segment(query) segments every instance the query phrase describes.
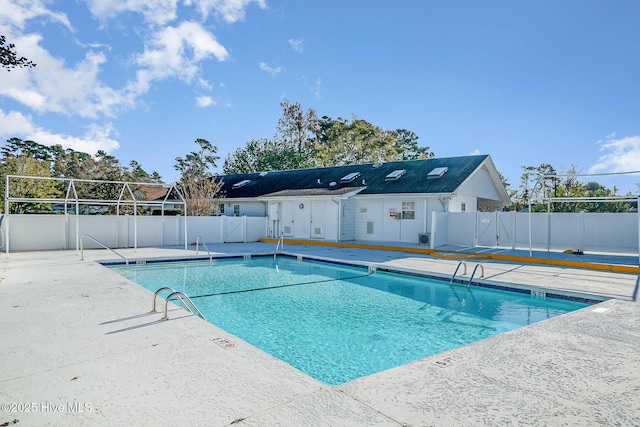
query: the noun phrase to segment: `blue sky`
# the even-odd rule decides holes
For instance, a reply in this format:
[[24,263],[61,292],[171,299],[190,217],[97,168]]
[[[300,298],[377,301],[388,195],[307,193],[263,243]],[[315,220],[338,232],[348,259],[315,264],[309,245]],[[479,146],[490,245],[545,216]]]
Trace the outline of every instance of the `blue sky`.
[[[387,130],[402,128],[413,130],[437,157],[489,154],[514,188],[519,186],[521,166],[548,163],[565,172],[573,164],[584,173],[640,171],[640,2],[616,0],[385,1],[201,0],[90,0],[86,1],[0,0],[0,32],[38,67],[0,72],[0,140],[17,137],[48,145],[57,144],[93,154],[101,148],[126,163],[135,159],[148,171],[158,170],[166,182],[175,181],[174,159],[196,149],[195,138],[206,138],[220,149],[219,171],[225,156],[251,139],[273,137],[283,97],[322,116],[364,119]],[[640,174],[630,176],[594,177],[600,183],[637,193]]]

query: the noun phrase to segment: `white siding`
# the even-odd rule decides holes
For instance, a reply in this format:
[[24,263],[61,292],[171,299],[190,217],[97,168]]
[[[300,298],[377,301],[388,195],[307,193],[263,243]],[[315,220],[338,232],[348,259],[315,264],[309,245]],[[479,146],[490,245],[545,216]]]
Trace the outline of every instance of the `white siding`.
[[[355,239],[365,241],[383,241],[383,199],[363,198],[355,198]],[[373,223],[373,229],[371,234],[367,233],[367,223]]]
[[483,198],[491,200],[500,200],[500,195],[492,180],[491,180],[489,172],[484,168],[480,168],[462,185],[455,191],[459,195],[463,195],[470,196],[474,198]]
[[267,215],[266,206],[265,204],[260,202],[240,201],[234,201],[232,199],[220,201],[225,204],[225,216],[234,216],[234,205],[240,205],[240,212],[239,216],[252,216],[263,217]]
[[458,195],[459,196],[452,197],[449,201],[449,212],[463,212],[462,206],[464,203],[464,212],[475,212],[477,209],[477,198],[472,196]]
[[[435,199],[428,200],[423,197],[417,197],[408,195],[404,197],[372,198],[361,198],[355,197],[355,240],[413,243],[418,244],[418,235],[430,229],[430,209],[442,209],[442,205]],[[415,202],[415,219],[402,219],[403,202]],[[373,228],[373,233],[368,233],[368,225]]]

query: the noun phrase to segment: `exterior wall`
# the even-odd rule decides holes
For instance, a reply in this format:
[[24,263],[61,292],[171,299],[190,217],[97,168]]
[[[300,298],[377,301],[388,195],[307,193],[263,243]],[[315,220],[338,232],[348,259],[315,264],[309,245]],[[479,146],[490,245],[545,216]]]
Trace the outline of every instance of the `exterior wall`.
[[[232,199],[222,199],[218,204],[224,203],[225,207],[224,216],[242,216],[263,217],[267,215],[266,205],[263,203],[255,201],[235,201]],[[234,205],[239,205],[239,215],[234,215]]]
[[450,199],[448,204],[450,212],[473,212],[477,211],[477,198],[472,196],[458,195]]
[[[435,204],[429,203],[429,199],[407,195],[408,196],[380,198],[355,197],[355,240],[413,243],[418,243],[418,234],[428,231],[430,211]],[[407,218],[403,213],[403,202],[413,202],[415,208],[413,218]],[[441,206],[439,202],[435,201]]]
[[365,198],[355,198],[355,240],[362,241],[383,241],[383,200],[379,199]]
[[470,196],[474,198],[482,198],[492,200],[499,200],[501,199],[497,189],[491,180],[489,172],[483,167],[472,174],[470,178],[457,189],[456,193],[459,195],[463,195]]

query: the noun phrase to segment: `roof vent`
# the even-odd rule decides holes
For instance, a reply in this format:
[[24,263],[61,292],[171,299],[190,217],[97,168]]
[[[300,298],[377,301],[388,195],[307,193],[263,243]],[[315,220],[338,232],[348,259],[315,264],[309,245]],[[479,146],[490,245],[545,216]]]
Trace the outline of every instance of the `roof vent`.
[[329,183],[329,186],[332,187],[337,185],[338,184],[334,181],[333,181]]
[[406,173],[406,170],[404,169],[398,169],[396,170],[395,170],[386,176],[385,181],[397,180],[398,179]]
[[428,173],[427,178],[428,179],[434,179],[442,177],[448,170],[448,167],[436,167]]
[[232,185],[232,188],[235,189],[242,187],[250,183],[250,180],[246,179]]
[[261,177],[263,177],[267,175],[269,173],[266,171],[262,171],[264,172],[260,172],[259,175]]
[[383,162],[381,161],[379,161],[373,164],[373,168],[378,168],[382,166],[383,164]]
[[349,173],[349,174],[341,178],[340,182],[343,183],[348,183],[353,181],[359,177],[361,175],[360,172],[352,172],[354,173]]

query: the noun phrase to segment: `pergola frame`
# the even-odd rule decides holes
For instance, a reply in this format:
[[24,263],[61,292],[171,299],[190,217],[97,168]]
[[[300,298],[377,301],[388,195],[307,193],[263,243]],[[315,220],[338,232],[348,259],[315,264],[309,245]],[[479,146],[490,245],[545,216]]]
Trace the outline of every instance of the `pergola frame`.
[[[121,206],[132,206],[134,221],[134,249],[137,249],[137,207],[160,207],[163,223],[165,214],[165,206],[169,203],[173,205],[182,205],[184,214],[184,241],[185,251],[188,247],[187,238],[187,203],[175,184],[168,186],[164,184],[157,183],[122,181],[91,180],[85,179],[44,177],[15,175],[7,175],[5,179],[5,202],[4,207],[6,236],[5,241],[5,251],[9,255],[10,247],[10,203],[14,202],[23,203],[35,203],[64,204],[65,225],[68,229],[69,205],[75,207],[76,229],[75,250],[79,251],[80,241],[79,218],[79,211],[80,205],[107,206],[116,206],[117,223],[119,223]],[[29,179],[38,181],[54,181],[67,183],[65,197],[61,198],[12,197],[10,186],[11,179]],[[76,183],[108,184],[121,186],[118,199],[84,199],[79,197],[76,188]],[[142,200],[137,200],[131,186],[150,186],[167,188],[168,190],[163,200],[146,201]],[[179,197],[179,201],[169,201],[169,197],[172,193]],[[128,195],[130,199],[124,197]]]
[[[582,177],[607,176],[616,175],[627,175],[640,174],[640,171],[631,171],[629,172],[617,172],[607,173],[585,174],[539,174],[535,184],[532,190],[532,195],[539,184],[542,185],[542,202],[547,202],[547,213],[550,213],[551,203],[556,202],[574,203],[581,202],[606,203],[627,202],[636,202],[636,209],[638,225],[638,262],[640,266],[640,193],[633,195],[597,197],[551,197],[547,195],[547,188],[545,185],[546,179],[551,179],[563,177],[572,176],[577,178]],[[529,246],[530,258],[532,255],[532,235],[531,216],[532,198],[529,196],[529,207],[528,211],[529,217]]]

